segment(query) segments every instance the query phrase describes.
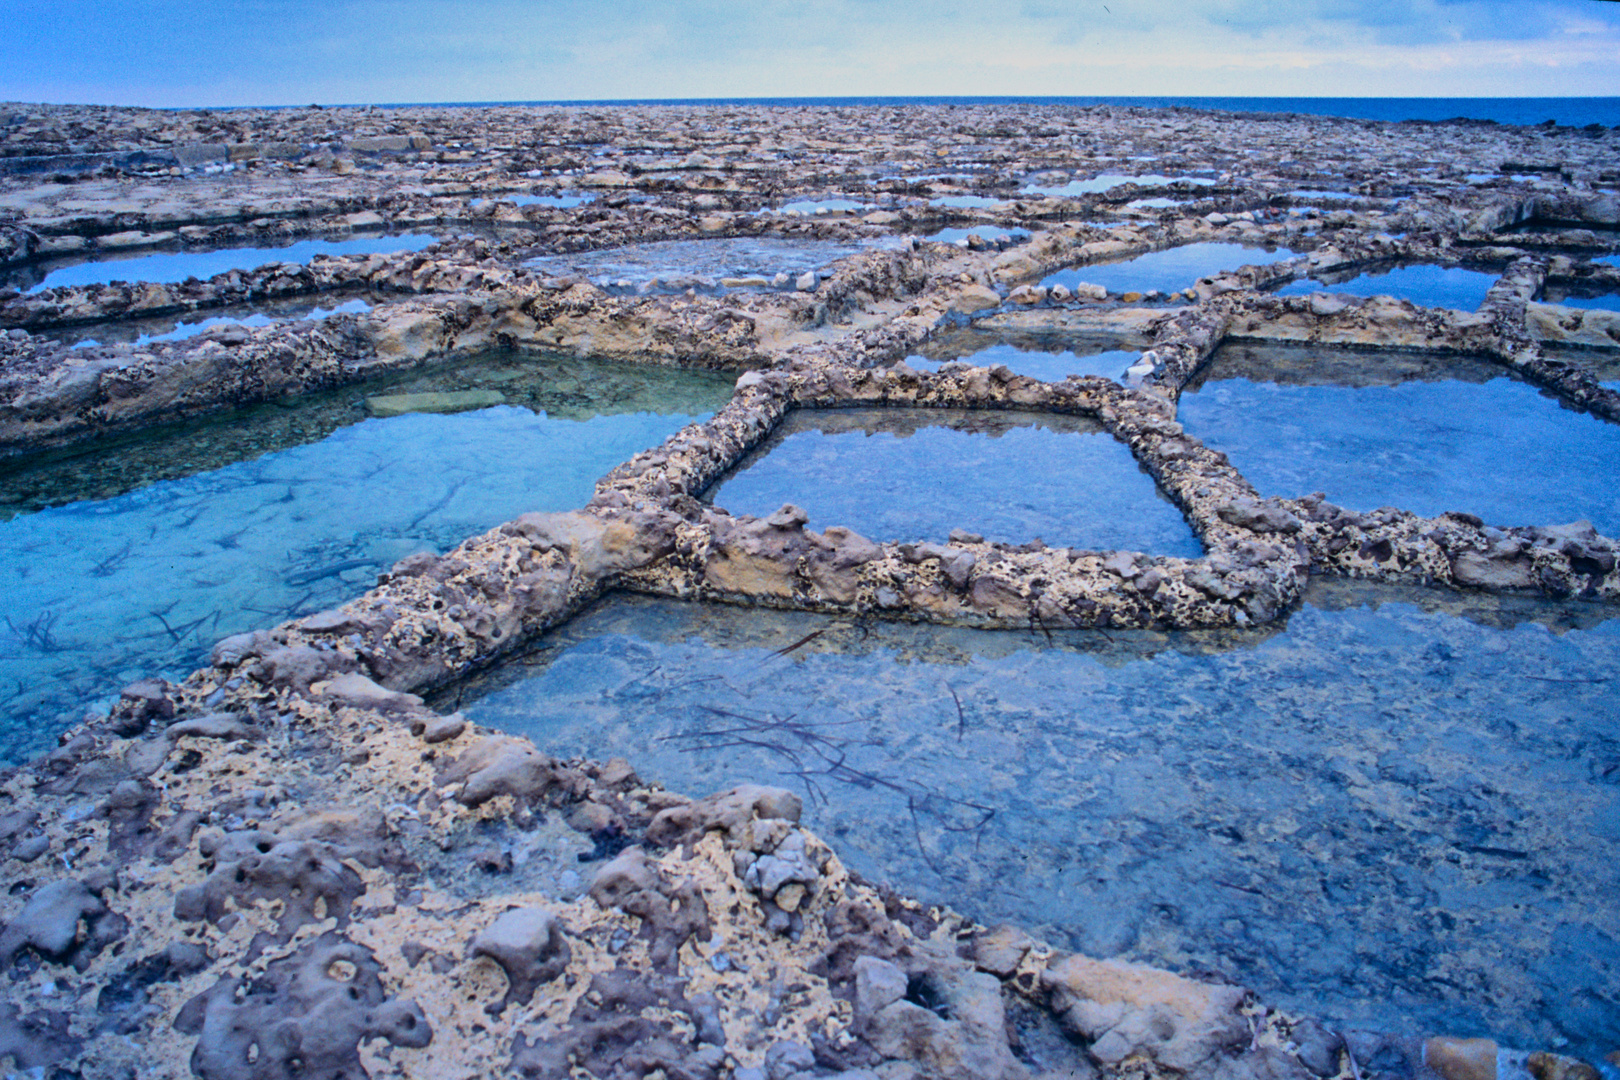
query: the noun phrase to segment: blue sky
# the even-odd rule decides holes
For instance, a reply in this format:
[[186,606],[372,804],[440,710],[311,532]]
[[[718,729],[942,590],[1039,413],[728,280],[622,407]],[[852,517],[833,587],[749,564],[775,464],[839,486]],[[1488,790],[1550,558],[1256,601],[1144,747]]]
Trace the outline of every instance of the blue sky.
[[0,68],[0,100],[133,104],[158,106],[673,97],[897,95],[1127,95],[1530,96],[1620,95],[1620,3],[1596,0],[754,0],[220,0],[7,0],[7,56]]

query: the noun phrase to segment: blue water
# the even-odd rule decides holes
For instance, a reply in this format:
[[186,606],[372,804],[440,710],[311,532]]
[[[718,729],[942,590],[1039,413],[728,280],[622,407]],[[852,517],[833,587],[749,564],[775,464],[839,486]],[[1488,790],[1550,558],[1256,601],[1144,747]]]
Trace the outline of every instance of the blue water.
[[971,209],[1004,205],[1008,200],[981,196],[968,195],[946,196],[930,199],[930,204],[941,207]]
[[1062,185],[1028,185],[1021,190],[1025,193],[1059,197],[1066,197],[1104,192],[1131,183],[1143,186],[1165,186],[1178,182],[1187,182],[1202,186],[1214,185],[1215,180],[1188,176],[1171,177],[1159,174],[1125,175],[1104,173],[1092,178],[1071,181]]
[[277,248],[235,248],[210,251],[160,253],[123,259],[80,263],[51,270],[40,283],[27,290],[30,294],[47,288],[108,283],[114,281],[166,283],[179,283],[193,277],[204,280],[232,270],[249,270],[277,262],[307,264],[317,255],[338,256],[420,250],[436,242],[438,237],[422,234],[406,234],[397,236],[367,237],[340,241],[308,240]]
[[442,550],[525,511],[570,509],[588,501],[601,474],[695,419],[685,414],[622,413],[569,421],[507,405],[469,413],[363,420],[318,441],[194,475],[157,482],[115,497],[46,509],[0,522],[0,594],[7,598],[0,628],[0,761],[21,762],[47,749],[61,730],[94,702],[136,679],[154,674],[179,680],[202,661],[213,642],[226,635],[331,607],[365,591],[389,565],[413,551]]
[[1385,121],[1441,121],[1458,118],[1528,126],[1552,119],[1563,125],[1582,126],[1594,123],[1620,127],[1620,97],[1463,98],[1178,96],[857,96],[853,97],[800,97],[653,99],[600,99],[484,102],[404,103],[388,107],[479,105],[649,105],[817,107],[935,105],[1034,105],[1075,107],[1110,106],[1162,109],[1180,107],[1246,113],[1288,113]]
[[[263,327],[273,325],[277,320],[262,312],[239,317],[225,316],[210,317],[194,322],[178,322],[173,330],[156,334],[138,334],[133,344],[142,345],[154,342],[181,340],[195,336],[218,326],[237,325],[252,327]],[[365,301],[356,299],[339,304],[329,309],[317,306],[295,317],[300,320],[317,321],[336,314],[347,313],[359,314],[369,312],[373,307]],[[73,348],[86,348],[100,345],[96,339],[87,338],[74,343]]]
[[1226,270],[1235,270],[1243,265],[1262,265],[1293,258],[1296,253],[1286,247],[1271,251],[1232,243],[1200,242],[1146,254],[1127,261],[1083,266],[1059,271],[1043,279],[1041,284],[1047,287],[1059,284],[1071,288],[1080,283],[1100,284],[1112,293],[1159,291],[1171,294],[1193,285],[1201,278]]
[[1497,280],[1496,275],[1455,267],[1442,267],[1430,265],[1416,265],[1364,272],[1345,282],[1326,283],[1310,278],[1295,281],[1277,290],[1278,296],[1302,296],[1317,292],[1344,293],[1364,297],[1390,295],[1419,305],[1466,311],[1475,311]]
[[[1070,375],[1095,375],[1122,381],[1125,370],[1140,358],[1140,351],[1097,348],[1091,352],[1068,350],[1040,351],[1020,348],[1011,344],[1000,343],[974,353],[954,358],[983,368],[1002,364],[1015,373],[1050,382],[1062,381]],[[905,358],[905,363],[917,370],[936,371],[945,361],[911,354]]]
[[1594,297],[1572,296],[1567,295],[1556,299],[1546,299],[1545,302],[1556,304],[1567,307],[1591,310],[1600,310],[1620,312],[1620,294],[1608,294]]
[[1496,1036],[1514,1047],[1559,1045],[1596,1059],[1620,1028],[1620,906],[1613,904],[1614,846],[1620,839],[1620,696],[1620,622],[1576,606],[1480,611],[1478,622],[1447,609],[1457,598],[1339,586],[1336,596],[1319,584],[1275,637],[1127,632],[1018,635],[876,623],[858,629],[826,617],[616,597],[561,630],[460,705],[475,722],[531,736],[545,753],[603,759],[633,749],[638,774],[696,798],[745,782],[784,785],[804,797],[805,819],[861,875],[991,925],[1010,920],[1063,949],[1219,973],[1273,1002],[1339,1026]]
[[567,195],[503,194],[486,198],[475,198],[470,201],[470,206],[477,207],[489,202],[509,202],[518,206],[538,205],[556,208],[573,208],[594,200],[594,196],[578,195]]
[[971,235],[976,235],[986,241],[1002,238],[1014,238],[1027,239],[1030,234],[1026,229],[1011,229],[990,225],[982,225],[960,228],[944,228],[923,238],[943,243],[963,243]]
[[766,211],[784,214],[796,214],[809,216],[830,213],[862,211],[869,208],[869,204],[854,200],[838,198],[830,198],[818,200],[800,200],[787,203],[774,211]]
[[734,514],[765,517],[790,502],[808,511],[812,529],[841,524],[875,541],[945,541],[952,529],[961,528],[995,540],[1022,544],[1038,538],[1050,545],[1089,549],[1126,549],[1189,557],[1200,557],[1203,549],[1176,507],[1163,497],[1123,444],[1083,420],[1019,413],[963,413],[941,410],[803,410],[791,414],[767,443],[720,483],[711,501]]
[[1388,387],[1300,386],[1236,378],[1208,382],[1180,399],[1179,418],[1190,433],[1222,452],[1264,494],[1291,498],[1322,490],[1329,501],[1362,512],[1393,505],[1428,517],[1452,510],[1470,512],[1497,526],[1553,525],[1588,519],[1606,536],[1620,536],[1620,427],[1564,408],[1530,386],[1502,377],[1481,384],[1452,380],[1410,382]]

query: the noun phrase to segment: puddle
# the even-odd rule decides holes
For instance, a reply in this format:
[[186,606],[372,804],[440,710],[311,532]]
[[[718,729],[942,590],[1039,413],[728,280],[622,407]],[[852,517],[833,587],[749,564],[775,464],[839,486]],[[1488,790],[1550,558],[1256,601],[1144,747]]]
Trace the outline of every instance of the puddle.
[[941,207],[967,209],[992,207],[1005,205],[1009,200],[973,195],[935,197],[929,200],[930,205]]
[[870,204],[854,200],[837,198],[818,200],[800,200],[787,203],[777,209],[762,211],[768,214],[772,213],[793,216],[811,216],[864,211],[871,208]]
[[731,289],[792,288],[792,281],[776,281],[778,273],[793,278],[807,271],[826,272],[839,260],[884,242],[842,243],[831,241],[770,238],[729,238],[712,240],[662,241],[532,259],[523,264],[555,275],[582,274],[612,292],[674,292],[690,288],[714,293]]
[[[0,525],[0,591],[7,599],[0,627],[0,760],[19,763],[49,748],[56,734],[95,701],[144,675],[185,676],[219,637],[336,605],[370,588],[378,572],[415,550],[442,550],[526,511],[571,509],[588,501],[601,474],[727,401],[733,380],[724,376],[572,360],[555,361],[498,354],[485,360],[316,396],[289,407],[269,405],[208,425],[191,425],[70,457],[30,462],[0,474],[6,517]],[[497,392],[509,404],[458,414],[365,419],[364,398],[380,394],[480,390]]]
[[928,349],[928,354],[909,354],[903,362],[919,371],[937,371],[945,363],[958,360],[980,367],[1005,366],[1015,373],[1050,382],[1059,382],[1071,375],[1096,375],[1122,382],[1127,368],[1140,359],[1140,349],[1119,347],[1124,343],[1112,338],[1043,337],[1029,336],[1015,341],[985,340],[976,335],[954,348],[951,344]]
[[1367,197],[1360,195],[1341,191],[1306,189],[1299,189],[1286,192],[1287,197],[1298,199],[1311,199],[1349,201],[1365,201]]
[[572,208],[594,201],[595,196],[579,195],[544,195],[522,194],[504,194],[483,198],[470,199],[469,205],[475,208],[490,202],[507,202],[518,206],[537,205],[561,209]]
[[1166,209],[1189,204],[1187,200],[1182,200],[1160,197],[1134,200],[1126,204],[1128,208],[1139,209]]
[[1389,295],[1423,306],[1475,311],[1497,280],[1497,275],[1455,267],[1445,267],[1423,264],[1373,270],[1348,270],[1342,276],[1327,274],[1318,279],[1297,280],[1277,290],[1278,296],[1302,296],[1317,292],[1344,293],[1362,297]]
[[140,345],[155,342],[182,340],[219,326],[238,325],[253,327],[268,326],[280,321],[319,320],[341,313],[361,314],[371,311],[373,305],[366,299],[340,300],[329,294],[322,298],[327,306],[311,304],[306,297],[294,302],[265,302],[219,309],[225,313],[186,322],[173,316],[80,326],[41,332],[38,336],[80,348],[125,342]]
[[1113,293],[1160,291],[1166,293],[1178,292],[1195,284],[1201,278],[1245,265],[1264,265],[1292,258],[1297,254],[1288,248],[1268,249],[1232,243],[1200,242],[1145,254],[1127,261],[1083,266],[1059,271],[1043,279],[1041,285],[1049,287],[1060,284],[1071,288],[1081,283],[1101,285]]
[[1577,348],[1564,348],[1543,344],[1542,349],[1543,355],[1549,359],[1556,359],[1580,365],[1592,371],[1601,385],[1611,389],[1620,390],[1620,354],[1612,350],[1601,350]]
[[1264,494],[1289,498],[1324,490],[1329,501],[1362,512],[1390,505],[1431,517],[1452,510],[1473,513],[1495,526],[1550,525],[1588,519],[1606,536],[1620,535],[1620,427],[1571,410],[1488,362],[1404,353],[1360,353],[1347,350],[1224,346],[1180,398],[1179,419],[1193,435],[1229,455],[1234,466]]
[[1620,909],[1612,901],[1614,845],[1620,841],[1620,707],[1610,685],[1620,667],[1620,623],[1580,607],[1319,582],[1280,633],[1069,632],[1048,636],[876,622],[857,626],[826,617],[615,596],[544,639],[533,654],[455,692],[469,720],[532,737],[547,753],[607,758],[633,747],[640,775],[697,796],[749,781],[790,787],[805,799],[804,820],[864,876],[994,925],[1009,920],[1065,949],[1223,975],[1277,1004],[1355,1028],[1496,1035],[1512,1046],[1562,1045],[1595,1061],[1620,1022]]
[[177,284],[193,277],[203,280],[231,270],[250,270],[278,262],[306,264],[317,255],[339,256],[422,250],[441,238],[421,233],[390,236],[359,237],[342,241],[308,240],[273,248],[244,247],[204,251],[166,252],[75,263],[50,269],[40,277],[38,267],[24,268],[9,277],[31,273],[30,294],[47,288],[108,283],[115,281]]
[[732,513],[766,517],[788,502],[806,509],[813,530],[841,524],[870,539],[884,541],[944,540],[958,527],[1000,542],[1023,543],[1039,538],[1049,545],[1101,550],[1124,549],[1195,558],[1203,549],[1177,508],[1166,499],[1124,446],[1088,419],[1034,412],[898,409],[796,410],[706,497]]
[[1124,185],[1133,183],[1142,186],[1166,186],[1183,182],[1201,186],[1214,186],[1216,180],[1187,176],[1172,177],[1159,174],[1130,175],[1105,173],[1089,179],[1071,181],[1062,185],[1028,185],[1022,189],[1022,193],[1058,197],[1068,197],[1105,192]]
[[1548,285],[1545,289],[1541,302],[1575,308],[1593,310],[1620,311],[1620,294],[1611,292],[1593,295],[1589,292],[1575,292],[1560,286]]
[[1012,229],[996,226],[975,226],[964,228],[945,228],[922,238],[935,242],[956,244],[965,246],[969,237],[976,236],[987,241],[1005,238],[1023,240],[1030,236],[1029,231],[1022,229]]

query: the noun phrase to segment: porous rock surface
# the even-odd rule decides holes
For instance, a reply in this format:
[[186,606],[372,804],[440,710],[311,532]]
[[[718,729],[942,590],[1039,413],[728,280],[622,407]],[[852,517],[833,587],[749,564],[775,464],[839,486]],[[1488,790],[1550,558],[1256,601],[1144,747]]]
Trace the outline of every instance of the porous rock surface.
[[[1620,348],[1620,323],[1602,313],[1537,302],[1545,288],[1612,289],[1620,272],[1590,257],[1613,249],[1615,133],[1125,109],[392,109],[201,113],[10,105],[0,108],[0,267],[20,272],[93,256],[428,228],[445,238],[422,252],[284,263],[180,282],[0,291],[0,453],[14,457],[498,346],[737,370],[737,392],[724,410],[604,476],[591,503],[571,513],[527,515],[442,553],[412,556],[342,609],[219,642],[208,666],[178,684],[147,679],[1,784],[0,1061],[85,1078],[148,1076],[860,1078],[1595,1076],[1589,1065],[1423,1033],[1342,1032],[1271,1008],[1239,988],[1130,964],[1063,955],[1008,926],[988,930],[855,878],[800,818],[793,793],[750,785],[696,800],[641,782],[630,761],[574,761],[426,708],[420,695],[499,658],[612,587],[699,599],[1000,626],[1237,626],[1282,617],[1310,572],[1614,601],[1620,594],[1615,542],[1580,522],[1505,529],[1463,514],[1345,511],[1319,496],[1269,500],[1174,420],[1178,394],[1223,340],[1293,341],[1486,357],[1594,415],[1620,420],[1620,396],[1556,346]],[[1125,444],[1190,520],[1207,553],[1198,560],[1009,545],[958,532],[947,544],[889,544],[834,525],[816,533],[793,505],[763,519],[736,517],[697,498],[794,408],[1029,409],[1088,416]],[[648,293],[524,265],[534,257],[701,236],[894,241],[783,283]],[[1050,383],[966,363],[922,373],[898,361],[967,321],[1002,334],[1056,329],[1118,333],[1141,343],[1128,385],[1089,376]],[[1299,256],[1203,278],[1175,297],[1039,286],[1047,272],[1205,240],[1290,246]],[[1477,313],[1323,293],[1277,298],[1268,286],[1405,260],[1490,270],[1500,279]],[[62,331],[359,289],[376,301],[367,314],[214,329],[184,340],[68,348]],[[1090,174],[1123,147],[1160,156],[1155,169],[1215,173],[1215,185],[1172,184],[1179,208],[1133,207],[1152,184],[1063,199],[1019,186]],[[771,212],[786,200],[859,185],[869,210],[808,216]],[[945,225],[1021,227],[1029,240],[939,244],[917,236]],[[544,190],[594,196],[569,209],[502,198]],[[933,201],[963,192],[996,200],[970,210]],[[1289,193],[1332,183],[1342,199]]]

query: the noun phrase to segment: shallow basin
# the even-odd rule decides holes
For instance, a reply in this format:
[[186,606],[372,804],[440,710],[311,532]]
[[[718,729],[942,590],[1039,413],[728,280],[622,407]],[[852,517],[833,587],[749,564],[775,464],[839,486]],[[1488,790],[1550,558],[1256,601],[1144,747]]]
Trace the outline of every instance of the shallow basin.
[[696,797],[745,782],[784,785],[804,798],[804,819],[859,873],[928,902],[946,902],[988,926],[1010,920],[1062,948],[1220,974],[1279,1004],[1340,1025],[1408,1033],[1491,1033],[1516,1046],[1561,1045],[1595,1060],[1620,1021],[1620,907],[1612,903],[1613,849],[1620,840],[1620,709],[1611,684],[1620,663],[1620,626],[1608,611],[1344,585],[1312,586],[1305,606],[1277,633],[994,633],[615,597],[543,640],[535,653],[454,694],[469,720],[532,737],[548,754],[631,757],[640,775]]
[[1596,293],[1589,290],[1573,291],[1564,287],[1550,285],[1545,288],[1541,302],[1575,308],[1594,310],[1620,311],[1620,292]]
[[420,233],[389,236],[358,237],[342,241],[305,240],[282,247],[246,247],[201,251],[167,252],[76,263],[50,269],[27,292],[37,292],[47,288],[109,283],[115,281],[177,284],[193,277],[203,280],[233,270],[249,270],[279,262],[306,264],[317,255],[339,256],[422,250],[441,238]]
[[793,277],[808,271],[824,272],[839,260],[879,244],[772,238],[740,238],[703,240],[663,241],[568,254],[545,256],[529,260],[524,264],[556,275],[583,274],[611,290],[678,291],[689,287],[714,292],[723,291],[722,279],[774,278],[778,273]]
[[1037,413],[907,409],[801,410],[790,414],[770,437],[718,483],[710,499],[733,514],[768,516],[788,502],[807,510],[812,529],[841,524],[870,539],[886,541],[944,540],[958,527],[1000,542],[1025,543],[1038,538],[1051,545],[1093,549],[1127,549],[1197,558],[1203,551],[1181,513],[1161,493],[1124,446],[1088,419]]
[[993,335],[969,333],[946,337],[923,353],[911,354],[904,358],[906,364],[917,370],[937,371],[942,364],[958,360],[979,367],[1005,366],[1015,373],[1050,382],[1061,381],[1071,375],[1095,375],[1122,381],[1125,370],[1140,358],[1140,349],[1128,347],[1126,342],[1113,337],[1078,335],[1021,335],[1014,340],[1001,340]]
[[984,240],[993,240],[1003,238],[1027,239],[1030,235],[1029,230],[1008,228],[990,225],[981,225],[960,228],[950,227],[941,229],[923,238],[943,243],[966,244],[969,237],[976,235]]
[[1322,490],[1331,502],[1363,512],[1391,505],[1429,516],[1452,510],[1472,513],[1497,526],[1549,525],[1588,519],[1607,536],[1620,536],[1620,427],[1572,410],[1487,361],[1418,354],[1259,346],[1224,346],[1181,397],[1178,416],[1189,432],[1222,452],[1263,494],[1290,498]]
[[1091,265],[1059,271],[1044,278],[1041,284],[1047,287],[1060,284],[1070,288],[1082,283],[1101,285],[1113,293],[1158,291],[1172,293],[1188,288],[1204,277],[1246,265],[1264,265],[1292,258],[1296,253],[1286,248],[1268,249],[1221,242],[1200,242],[1145,254],[1126,261]]
[[321,320],[336,314],[365,314],[374,306],[369,299],[325,295],[317,304],[305,297],[292,301],[271,301],[213,309],[222,313],[203,316],[200,312],[182,319],[173,316],[129,320],[64,328],[38,334],[77,348],[125,342],[137,345],[186,339],[220,326],[233,325],[264,327],[282,321]]
[[1071,181],[1062,185],[1027,185],[1022,189],[1023,193],[1056,197],[1067,197],[1099,193],[1132,183],[1146,187],[1164,186],[1184,182],[1200,186],[1212,186],[1216,182],[1211,179],[1186,176],[1173,177],[1159,174],[1132,175],[1104,173],[1092,178]]
[[506,356],[384,383],[388,395],[496,390],[511,404],[452,415],[415,414],[364,420],[363,399],[381,392],[376,383],[299,402],[296,407],[266,406],[215,424],[189,426],[68,458],[11,467],[0,478],[8,520],[0,523],[0,592],[6,599],[0,646],[0,761],[20,762],[48,748],[56,734],[102,696],[144,676],[184,677],[219,637],[336,605],[373,585],[378,572],[415,550],[442,550],[526,511],[572,509],[588,500],[600,475],[727,400],[732,379],[649,367]]
[[1341,278],[1334,275],[1297,280],[1277,290],[1278,296],[1300,296],[1318,292],[1343,293],[1364,297],[1389,295],[1423,306],[1475,311],[1497,280],[1496,275],[1457,267],[1442,267],[1431,265],[1411,265],[1371,270],[1349,271]]

